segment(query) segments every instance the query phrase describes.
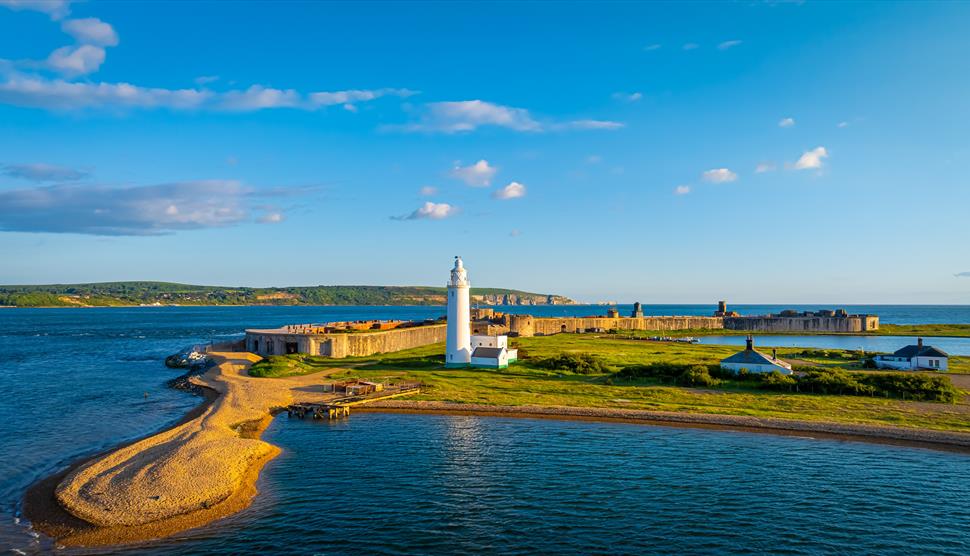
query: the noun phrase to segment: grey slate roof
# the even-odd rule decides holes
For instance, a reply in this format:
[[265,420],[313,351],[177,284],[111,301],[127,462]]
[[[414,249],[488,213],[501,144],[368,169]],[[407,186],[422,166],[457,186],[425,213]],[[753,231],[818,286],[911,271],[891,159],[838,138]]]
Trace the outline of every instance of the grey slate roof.
[[753,349],[749,350],[746,349],[728,357],[722,360],[721,363],[728,363],[744,365],[751,365],[760,364],[775,365],[786,368],[791,368],[787,363],[779,359],[774,359]]
[[947,353],[935,347],[925,345],[921,347],[918,345],[909,345],[896,351],[893,355],[897,357],[911,358],[919,356],[928,357],[948,357]]
[[486,347],[477,347],[472,353],[471,357],[478,358],[488,358],[495,359],[499,358],[504,348]]
[[743,350],[722,360],[722,363],[755,364],[774,364],[775,361],[769,357],[755,350]]

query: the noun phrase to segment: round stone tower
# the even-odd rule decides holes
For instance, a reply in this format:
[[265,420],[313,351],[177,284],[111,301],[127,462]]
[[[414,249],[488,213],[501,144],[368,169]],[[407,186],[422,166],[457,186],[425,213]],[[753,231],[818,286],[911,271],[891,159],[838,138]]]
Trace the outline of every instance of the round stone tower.
[[462,260],[460,256],[455,256],[455,262],[447,288],[447,324],[446,347],[446,367],[460,367],[469,365],[471,357],[470,334],[470,313],[469,284]]

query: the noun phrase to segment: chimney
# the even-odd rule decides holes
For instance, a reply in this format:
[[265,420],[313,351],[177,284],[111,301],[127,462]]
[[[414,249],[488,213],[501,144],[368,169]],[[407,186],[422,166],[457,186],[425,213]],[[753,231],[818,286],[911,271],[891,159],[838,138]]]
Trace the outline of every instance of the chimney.
[[749,351],[753,350],[753,337],[749,334],[746,339],[746,350]]
[[920,350],[923,348],[923,338],[919,336],[917,345]]

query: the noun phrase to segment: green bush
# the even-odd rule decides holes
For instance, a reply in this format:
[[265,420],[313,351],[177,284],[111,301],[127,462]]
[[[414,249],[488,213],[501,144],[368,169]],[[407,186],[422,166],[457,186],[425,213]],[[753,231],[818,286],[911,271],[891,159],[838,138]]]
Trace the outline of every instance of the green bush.
[[563,353],[556,356],[534,360],[532,364],[537,367],[550,370],[571,372],[578,374],[601,374],[611,372],[612,369],[592,354],[586,353]]
[[785,375],[776,370],[768,373],[755,374],[760,382],[760,387],[771,390],[786,390],[790,391],[797,383],[796,377],[789,375]]
[[742,369],[736,373],[721,368],[717,365],[697,365],[658,362],[649,364],[625,366],[611,377],[623,380],[652,379],[684,386],[697,386],[710,387],[719,385],[725,380],[750,382],[757,389],[831,395],[882,396],[909,400],[954,403],[961,398],[961,392],[953,386],[947,377],[902,373],[869,373],[851,372],[838,368],[802,367],[793,375],[785,375],[777,371],[769,373],[757,373]]
[[947,403],[954,403],[960,399],[961,393],[946,376],[930,376],[919,374],[893,373],[868,373],[861,376],[860,381],[872,388],[876,395],[882,395],[888,397],[896,397],[908,400],[925,401],[935,401]]
[[681,374],[676,379],[677,384],[684,386],[698,386],[709,387],[718,385],[721,381],[711,376],[707,367],[702,365],[693,365],[687,369]]

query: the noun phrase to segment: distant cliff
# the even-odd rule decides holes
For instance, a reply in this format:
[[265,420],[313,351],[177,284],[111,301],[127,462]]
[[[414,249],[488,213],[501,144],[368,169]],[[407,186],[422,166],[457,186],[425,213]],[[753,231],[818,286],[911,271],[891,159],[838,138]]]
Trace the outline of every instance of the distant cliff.
[[[204,286],[159,282],[108,282],[87,284],[25,285],[0,286],[0,306],[34,307],[108,306],[157,305],[445,305],[445,287],[399,286],[320,286],[263,288]],[[575,302],[563,296],[496,288],[471,288],[472,303],[524,305],[571,304]]]

